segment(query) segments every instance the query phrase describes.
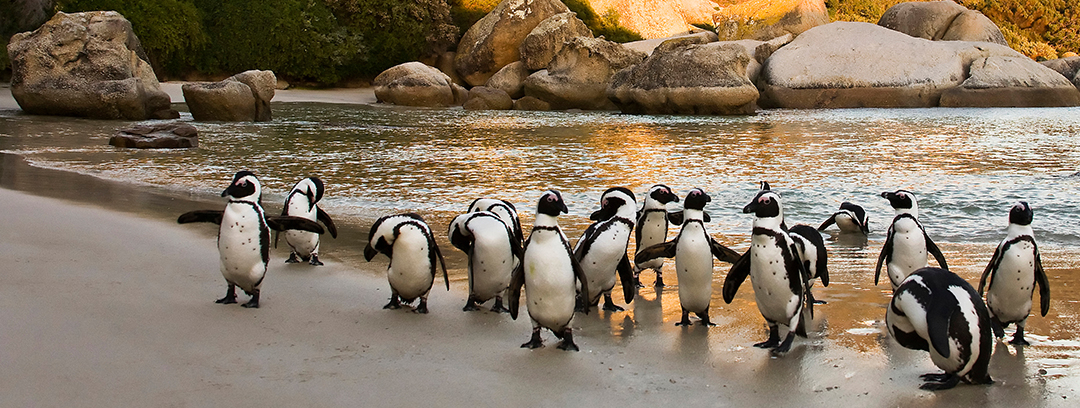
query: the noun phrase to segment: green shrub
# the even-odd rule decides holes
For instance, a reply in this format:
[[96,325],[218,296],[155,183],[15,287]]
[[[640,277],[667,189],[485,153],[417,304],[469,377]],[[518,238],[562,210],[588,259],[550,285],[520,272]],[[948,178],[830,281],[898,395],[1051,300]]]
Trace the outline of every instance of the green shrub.
[[450,7],[445,0],[325,0],[341,24],[356,32],[364,32],[365,53],[359,56],[348,69],[349,74],[362,75],[375,75],[390,67],[401,63],[438,55],[454,46],[458,38],[458,28],[452,23]]
[[613,42],[622,43],[642,40],[643,38],[637,33],[619,25],[619,15],[614,9],[608,10],[602,15],[596,13],[586,1],[582,0],[563,0],[563,3],[572,11],[576,13],[578,18],[582,20],[592,31],[594,36],[602,36],[606,39]]

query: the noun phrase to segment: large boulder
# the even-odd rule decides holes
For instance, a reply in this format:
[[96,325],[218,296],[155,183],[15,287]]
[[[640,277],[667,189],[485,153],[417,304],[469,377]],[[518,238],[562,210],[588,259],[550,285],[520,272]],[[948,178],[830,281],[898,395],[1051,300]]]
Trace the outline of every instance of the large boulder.
[[1057,72],[1038,63],[1025,56],[993,56],[973,61],[969,69],[969,77],[957,88],[946,90],[941,97],[940,106],[955,107],[1043,107],[1076,106],[1080,105],[1080,93],[1073,83]]
[[225,121],[229,122],[252,121],[256,120],[256,99],[250,87],[243,83],[233,80],[224,80],[217,82],[196,82],[184,84],[181,88],[188,108],[194,119],[198,121]]
[[162,90],[152,68],[147,62],[129,21],[118,13],[109,11],[66,14],[59,12],[37,30],[14,35],[7,47],[12,65],[11,93],[23,110],[33,114],[88,117],[92,118],[137,120],[178,117],[179,113],[172,109],[170,96]]
[[521,98],[524,94],[524,82],[531,73],[522,61],[517,61],[505,66],[489,79],[485,86],[505,91],[511,98]]
[[503,0],[498,6],[467,30],[460,40],[455,58],[455,67],[458,74],[465,82],[472,86],[484,85],[489,78],[505,65],[520,59],[520,47],[525,37],[544,20],[557,14],[569,12],[568,8],[559,0]]
[[271,70],[250,70],[235,75],[225,80],[243,83],[249,87],[255,100],[255,121],[271,121],[272,115],[270,104],[275,94],[277,83],[276,75]]
[[[996,57],[1026,58],[1010,48],[993,43],[952,41],[933,41],[914,37],[869,23],[836,22],[804,32],[790,43],[774,52],[764,65],[758,84],[763,96],[758,104],[764,107],[809,108],[880,107],[938,107],[943,91],[959,87],[968,79],[968,72],[973,62],[981,58]],[[1032,89],[1055,89],[1037,87],[1035,82],[1028,82]],[[1013,93],[1021,88],[1011,87]]]
[[624,43],[622,45],[631,49],[643,52],[647,55],[651,55],[653,51],[663,43],[675,39],[690,37],[700,37],[700,40],[693,40],[696,41],[701,41],[701,43],[713,42],[718,40],[718,37],[716,33],[711,31],[703,31],[694,33],[664,38],[649,39]]
[[745,44],[734,42],[700,42],[692,37],[667,41],[655,49],[644,62],[615,73],[606,94],[623,112],[653,114],[750,114],[754,112],[759,93],[748,75],[748,65],[757,63],[752,55],[759,42],[747,39]]
[[619,44],[596,38],[577,37],[567,42],[551,62],[548,69],[535,72],[525,80],[525,94],[549,103],[552,109],[615,110],[616,106],[607,98],[606,90],[614,73],[622,69],[641,62],[646,57],[645,53],[628,49]]
[[718,1],[708,0],[583,0],[582,3],[588,3],[595,13],[601,16],[614,16],[618,25],[637,33],[646,39],[664,38],[686,34],[693,29],[692,24],[712,24],[712,15],[717,6]]
[[507,93],[498,89],[482,86],[478,86],[469,90],[469,95],[468,99],[463,105],[464,110],[508,110],[513,108],[513,101]]
[[408,62],[390,68],[378,75],[373,82],[374,93],[379,102],[409,106],[432,107],[444,107],[462,105],[467,97],[467,91],[452,82],[449,76],[435,68],[419,62]]
[[1080,56],[1074,56],[1070,57],[1065,57],[1052,60],[1042,61],[1041,64],[1059,73],[1067,79],[1073,79],[1078,77],[1078,72],[1080,72]]
[[915,37],[938,41],[966,41],[989,42],[1009,46],[999,28],[988,18],[980,12],[968,9],[952,1],[935,1],[931,2],[908,2],[898,4],[885,11],[877,24]]
[[789,34],[795,36],[814,27],[829,23],[830,19],[824,0],[744,0],[727,6],[719,7],[713,17],[713,24],[721,41],[745,39],[767,40]]
[[198,132],[196,128],[189,124],[178,122],[170,122],[148,125],[138,125],[120,130],[110,138],[109,144],[120,148],[191,148],[198,147]]
[[520,46],[521,61],[528,70],[534,71],[545,69],[566,41],[576,37],[593,37],[592,32],[573,12],[567,12],[552,16],[544,20],[525,37]]

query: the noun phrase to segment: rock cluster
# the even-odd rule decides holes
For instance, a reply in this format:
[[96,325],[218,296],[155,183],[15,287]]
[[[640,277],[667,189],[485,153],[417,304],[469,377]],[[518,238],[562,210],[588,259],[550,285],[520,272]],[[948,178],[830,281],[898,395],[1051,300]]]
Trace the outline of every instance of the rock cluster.
[[272,117],[270,102],[273,98],[277,82],[276,77],[272,71],[249,70],[235,75],[219,82],[199,82],[183,84],[182,91],[190,112],[195,120],[202,121],[270,121]]

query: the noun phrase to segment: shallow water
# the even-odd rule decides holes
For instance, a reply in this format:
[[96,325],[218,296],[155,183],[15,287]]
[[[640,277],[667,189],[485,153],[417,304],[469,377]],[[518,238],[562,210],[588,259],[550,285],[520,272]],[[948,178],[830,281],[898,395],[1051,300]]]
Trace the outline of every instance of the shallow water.
[[[656,183],[668,184],[682,196],[695,186],[711,194],[709,229],[719,241],[741,252],[747,245],[752,217],[741,212],[765,179],[782,194],[788,223],[820,224],[845,200],[862,205],[870,215],[872,232],[867,240],[853,240],[832,230],[827,233],[831,286],[815,288],[816,297],[831,302],[816,309],[817,331],[807,343],[814,347],[851,349],[880,364],[887,364],[896,346],[882,334],[884,309],[891,293],[887,283],[873,286],[873,270],[892,211],[879,193],[904,188],[918,195],[922,222],[944,252],[952,270],[975,284],[1006,227],[1008,209],[1018,200],[1027,200],[1035,210],[1034,227],[1053,292],[1050,314],[1029,319],[1025,378],[1079,378],[1080,338],[1078,259],[1080,252],[1080,174],[1080,109],[934,109],[778,110],[747,117],[677,116],[636,116],[607,112],[479,112],[356,105],[275,103],[275,120],[268,123],[198,123],[201,148],[190,150],[122,150],[107,145],[108,136],[128,123],[31,116],[0,110],[0,152],[23,155],[31,164],[160,187],[175,194],[214,200],[238,169],[255,170],[264,184],[265,201],[271,208],[299,178],[316,174],[328,184],[323,206],[342,224],[364,236],[372,220],[383,215],[413,210],[425,216],[436,232],[445,232],[448,221],[477,197],[506,198],[517,205],[527,229],[539,194],[549,188],[561,189],[571,212],[561,220],[568,235],[575,239],[584,229],[601,193],[610,186],[625,186],[640,194]],[[716,352],[742,350],[766,335],[747,284],[734,303],[726,306],[716,291],[712,313],[719,326],[710,330],[703,346],[720,359],[746,358],[745,354]],[[666,289],[645,288],[628,312],[607,315],[615,339],[673,323],[679,316],[676,282],[669,263]],[[464,256],[440,237],[455,282],[464,280]],[[334,243],[343,257],[355,261],[362,241]],[[728,266],[717,262],[714,281],[719,288]],[[651,284],[653,277],[646,271],[642,280]]]

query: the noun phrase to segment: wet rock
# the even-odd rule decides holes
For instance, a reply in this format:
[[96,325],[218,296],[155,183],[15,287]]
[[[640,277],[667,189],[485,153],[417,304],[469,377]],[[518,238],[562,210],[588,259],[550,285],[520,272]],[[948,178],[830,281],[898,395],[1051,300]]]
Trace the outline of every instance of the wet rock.
[[508,110],[513,108],[513,101],[507,93],[498,89],[481,86],[470,89],[468,100],[464,103],[463,108],[467,110]]
[[910,2],[897,4],[886,11],[879,20],[878,25],[916,37],[937,41],[969,41],[990,42],[1008,46],[999,28],[988,18],[980,12],[968,9],[951,1],[936,1],[932,2]]
[[728,6],[720,7],[713,16],[713,24],[716,28],[720,41],[746,39],[767,40],[789,34],[796,36],[814,27],[829,23],[830,19],[825,5],[824,0],[745,0]]
[[198,133],[196,128],[189,124],[178,122],[171,122],[148,125],[137,125],[126,129],[122,129],[110,138],[109,145],[124,148],[191,148],[198,147]]
[[188,108],[194,119],[198,121],[226,121],[230,122],[249,121],[255,121],[257,108],[255,94],[249,86],[241,82],[233,80],[226,80],[217,82],[197,82],[184,84],[181,88]]
[[615,110],[616,106],[607,98],[606,90],[614,73],[622,69],[641,62],[647,56],[642,52],[631,50],[621,45],[603,39],[576,37],[565,44],[546,70],[536,71],[525,80],[525,94],[542,100],[549,103],[553,109]]
[[169,95],[162,91],[152,68],[148,63],[128,20],[112,10],[68,14],[59,12],[37,30],[13,35],[7,47],[12,69],[11,93],[22,109],[31,114],[87,117],[91,118],[141,120],[155,118],[174,118],[180,115],[172,109]]
[[409,106],[432,107],[439,107],[456,106],[464,103],[467,98],[467,91],[453,83],[448,75],[435,68],[419,62],[409,62],[392,67],[381,73],[374,79],[373,86],[376,97],[379,102]]
[[517,61],[507,65],[501,69],[489,79],[486,85],[488,87],[499,89],[505,92],[512,98],[521,98],[524,94],[524,82],[531,73],[531,71],[527,69],[522,61]]
[[569,12],[568,8],[559,0],[503,0],[498,6],[466,31],[459,42],[455,62],[456,71],[465,82],[473,86],[482,85],[500,69],[510,63],[520,59],[520,47],[526,36],[544,20],[557,14]]
[[532,111],[551,111],[551,105],[544,101],[534,97],[526,96],[514,101],[513,110]]
[[612,79],[607,95],[623,112],[646,114],[750,114],[754,112],[759,93],[747,73],[748,64],[755,63],[752,54],[760,43],[749,39],[746,45],[733,42],[721,42],[703,43],[689,39],[679,39],[665,42],[641,63],[618,72]]
[[1080,90],[1059,73],[1024,56],[1003,57],[998,55],[972,61],[969,70],[970,76],[957,88],[947,90],[942,94],[940,106],[953,107],[1045,107],[1076,106],[1080,105]]
[[531,71],[545,69],[567,40],[577,37],[593,37],[591,30],[572,12],[567,12],[554,15],[544,20],[525,37],[519,49],[521,58],[525,68]]

